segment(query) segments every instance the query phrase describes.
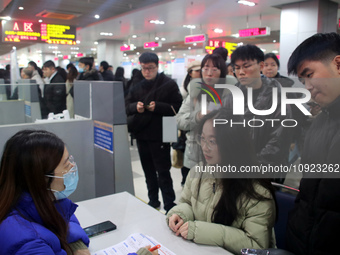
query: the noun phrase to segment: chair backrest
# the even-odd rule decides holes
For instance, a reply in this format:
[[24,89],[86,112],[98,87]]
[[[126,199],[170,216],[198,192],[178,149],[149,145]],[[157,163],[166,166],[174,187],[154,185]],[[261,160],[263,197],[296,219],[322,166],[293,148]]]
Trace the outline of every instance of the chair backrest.
[[277,248],[281,249],[285,249],[286,231],[288,219],[288,213],[293,209],[296,196],[295,196],[291,194],[280,191],[276,191],[276,199],[278,207],[278,220],[274,228],[275,229],[276,241]]

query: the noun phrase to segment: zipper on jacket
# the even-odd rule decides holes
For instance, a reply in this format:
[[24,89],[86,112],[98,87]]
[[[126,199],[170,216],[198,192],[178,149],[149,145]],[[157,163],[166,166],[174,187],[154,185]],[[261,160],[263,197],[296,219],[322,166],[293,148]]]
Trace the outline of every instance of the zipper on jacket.
[[216,189],[216,183],[214,181],[213,186],[213,192],[215,195]]

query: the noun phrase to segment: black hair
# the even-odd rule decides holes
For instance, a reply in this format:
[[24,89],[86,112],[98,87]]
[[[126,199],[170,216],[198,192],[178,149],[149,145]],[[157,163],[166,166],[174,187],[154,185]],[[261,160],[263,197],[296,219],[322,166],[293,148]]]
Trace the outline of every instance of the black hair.
[[65,69],[59,66],[57,66],[56,69],[57,70],[59,75],[66,81],[67,79],[67,73]]
[[93,69],[92,68],[92,66],[94,62],[94,58],[92,57],[84,57],[80,59],[79,58],[79,62],[85,64],[86,67],[88,65],[89,66],[89,70]]
[[139,58],[140,63],[155,63],[158,67],[159,59],[158,57],[157,54],[150,52],[144,52]]
[[115,74],[115,78],[124,78],[124,68],[122,67],[117,67],[116,70]]
[[203,59],[201,63],[201,69],[203,69],[207,61],[210,60],[212,61],[213,65],[219,69],[221,73],[220,76],[220,78],[225,78],[227,73],[227,69],[226,64],[221,55],[217,54],[207,54]]
[[188,90],[188,86],[190,82],[191,78],[190,74],[192,71],[191,69],[187,74],[184,81],[183,86],[183,87],[186,92],[190,92]]
[[29,63],[28,61],[28,65],[32,65],[30,66],[34,67],[35,70],[38,70],[38,66],[37,65],[34,61],[30,61]]
[[7,64],[5,67],[6,71],[10,71],[10,67],[11,69],[10,64]]
[[239,47],[232,53],[231,58],[231,63],[234,65],[237,60],[243,60],[241,61],[250,60],[256,60],[258,64],[259,63],[263,61],[264,61],[264,54],[262,50],[256,46],[254,45],[249,44],[247,45],[241,46]]
[[54,68],[55,69],[56,68],[54,62],[50,60],[49,60],[47,61],[43,64],[44,69],[45,68]]
[[279,69],[280,66],[280,63],[278,58],[277,57],[274,53],[268,53],[264,55],[264,61],[269,58],[272,58],[276,63]]
[[[250,199],[255,199],[261,201],[269,200],[271,199],[268,195],[270,194],[275,201],[275,190],[269,179],[231,178],[221,178],[221,184],[223,190],[220,199],[213,210],[211,222],[231,226],[232,222],[239,216],[239,212],[238,208],[243,206],[248,203]],[[226,166],[230,165],[235,166],[238,170],[242,166],[253,166],[259,164],[256,155],[255,149],[249,133],[248,127],[233,127],[224,123],[223,125],[217,125],[214,127],[217,146],[221,155],[221,166]],[[196,132],[201,135],[205,122],[212,119],[231,119],[235,122],[243,122],[243,116],[232,114],[232,109],[221,108],[220,110],[211,112],[203,117],[198,126]],[[270,193],[266,196],[264,196],[258,193],[255,188],[256,185],[260,185]],[[198,197],[201,178],[199,182],[197,195]],[[200,155],[205,165],[206,165],[204,157]]]
[[100,63],[100,67],[101,65],[105,71],[109,68],[109,65],[107,61],[103,61]]
[[222,47],[217,47],[219,48],[215,48],[213,51],[213,54],[218,54],[225,60],[223,61],[227,61],[228,55],[228,50],[226,48]]
[[297,70],[301,63],[306,60],[311,61],[315,61],[330,62],[336,55],[340,55],[340,34],[334,33],[318,33],[308,38],[301,43],[293,52],[289,59],[287,64],[288,74],[297,74]]

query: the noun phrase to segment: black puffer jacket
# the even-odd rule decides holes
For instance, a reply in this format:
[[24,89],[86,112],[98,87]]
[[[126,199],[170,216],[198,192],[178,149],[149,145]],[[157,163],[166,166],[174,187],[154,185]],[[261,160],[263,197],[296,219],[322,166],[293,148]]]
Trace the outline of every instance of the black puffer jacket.
[[[171,107],[172,105],[177,114],[182,102],[182,98],[178,86],[175,81],[167,77],[164,73],[159,73],[154,81],[143,80],[139,83],[132,87],[126,99],[126,110],[128,118],[128,124],[130,127],[130,131],[132,131],[137,139],[153,141],[162,141],[162,116],[171,116],[175,115],[173,110]],[[146,110],[142,113],[138,113],[136,108],[138,100],[142,102],[146,105],[150,104],[151,101],[155,101],[155,109],[153,112]]]
[[[294,128],[290,127],[283,127],[280,122],[285,119],[292,119],[291,111],[289,106],[287,106],[287,112],[286,116],[281,116],[281,86],[275,79],[262,78],[262,86],[259,94],[254,104],[254,108],[257,110],[266,110],[272,107],[273,88],[278,88],[278,102],[276,110],[272,114],[263,116],[253,114],[249,109],[247,101],[247,88],[239,83],[235,84],[243,91],[245,102],[245,114],[244,116],[246,123],[253,118],[263,121],[264,125],[259,127],[250,127],[251,138],[253,139],[255,148],[259,162],[263,164],[279,165],[281,164],[286,165],[288,160],[289,148],[292,139],[292,135]],[[230,96],[224,105],[230,109],[232,106],[232,97]],[[251,126],[261,125],[260,121],[255,122],[250,122]],[[280,121],[265,121],[270,119],[275,119]],[[289,122],[284,125],[292,125],[295,123]]]
[[312,255],[339,254],[340,204],[340,178],[340,171],[339,167],[340,161],[340,98],[338,98],[331,106],[324,110],[317,117],[312,124],[306,136],[304,149],[301,163],[311,167],[314,164],[324,164],[325,169],[330,169],[331,166],[338,171],[332,178],[321,178],[327,173],[321,173],[321,176],[314,174],[308,177],[318,177],[309,180],[305,174],[300,184],[300,192],[295,203],[295,207],[289,216],[287,232],[287,249],[297,255],[307,254]]
[[81,73],[80,74],[78,78],[78,80],[103,80],[102,77],[96,69],[93,68],[85,72]]

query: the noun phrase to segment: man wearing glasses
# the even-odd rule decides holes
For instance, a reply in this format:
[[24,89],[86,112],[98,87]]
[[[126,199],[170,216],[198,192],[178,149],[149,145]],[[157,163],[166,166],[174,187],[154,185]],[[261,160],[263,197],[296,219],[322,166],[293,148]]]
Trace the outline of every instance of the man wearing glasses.
[[135,85],[129,92],[126,99],[126,110],[128,118],[128,125],[129,131],[133,134],[137,141],[137,145],[141,162],[145,175],[148,191],[149,205],[155,208],[160,207],[160,202],[158,196],[160,187],[164,203],[164,208],[167,212],[174,206],[175,194],[170,173],[171,164],[170,153],[170,143],[162,143],[162,116],[173,116],[180,108],[182,102],[182,98],[177,83],[169,78],[163,73],[158,73],[158,56],[150,52],[145,52],[140,56],[139,60],[141,64],[141,71],[144,78],[141,82]]
[[[234,67],[234,71],[238,81],[236,85],[242,90],[245,100],[245,112],[244,117],[248,124],[251,119],[260,120],[251,123],[250,130],[251,136],[253,140],[258,159],[261,164],[272,165],[288,165],[288,160],[289,148],[291,141],[292,131],[292,127],[283,127],[280,122],[285,119],[291,119],[291,112],[289,106],[285,116],[281,116],[281,86],[276,80],[272,80],[267,78],[261,77],[261,71],[264,65],[264,54],[261,49],[254,45],[246,45],[237,48],[231,56],[231,62]],[[250,102],[256,110],[264,110],[271,109],[273,102],[273,88],[277,88],[278,92],[276,96],[278,97],[276,109],[272,114],[262,116],[253,114],[249,109]],[[283,182],[285,174],[280,172],[276,181]],[[249,88],[252,90],[252,96],[248,94]],[[275,119],[278,121],[266,121],[269,119]],[[247,97],[251,97],[249,102]],[[230,99],[227,105],[230,105]]]

